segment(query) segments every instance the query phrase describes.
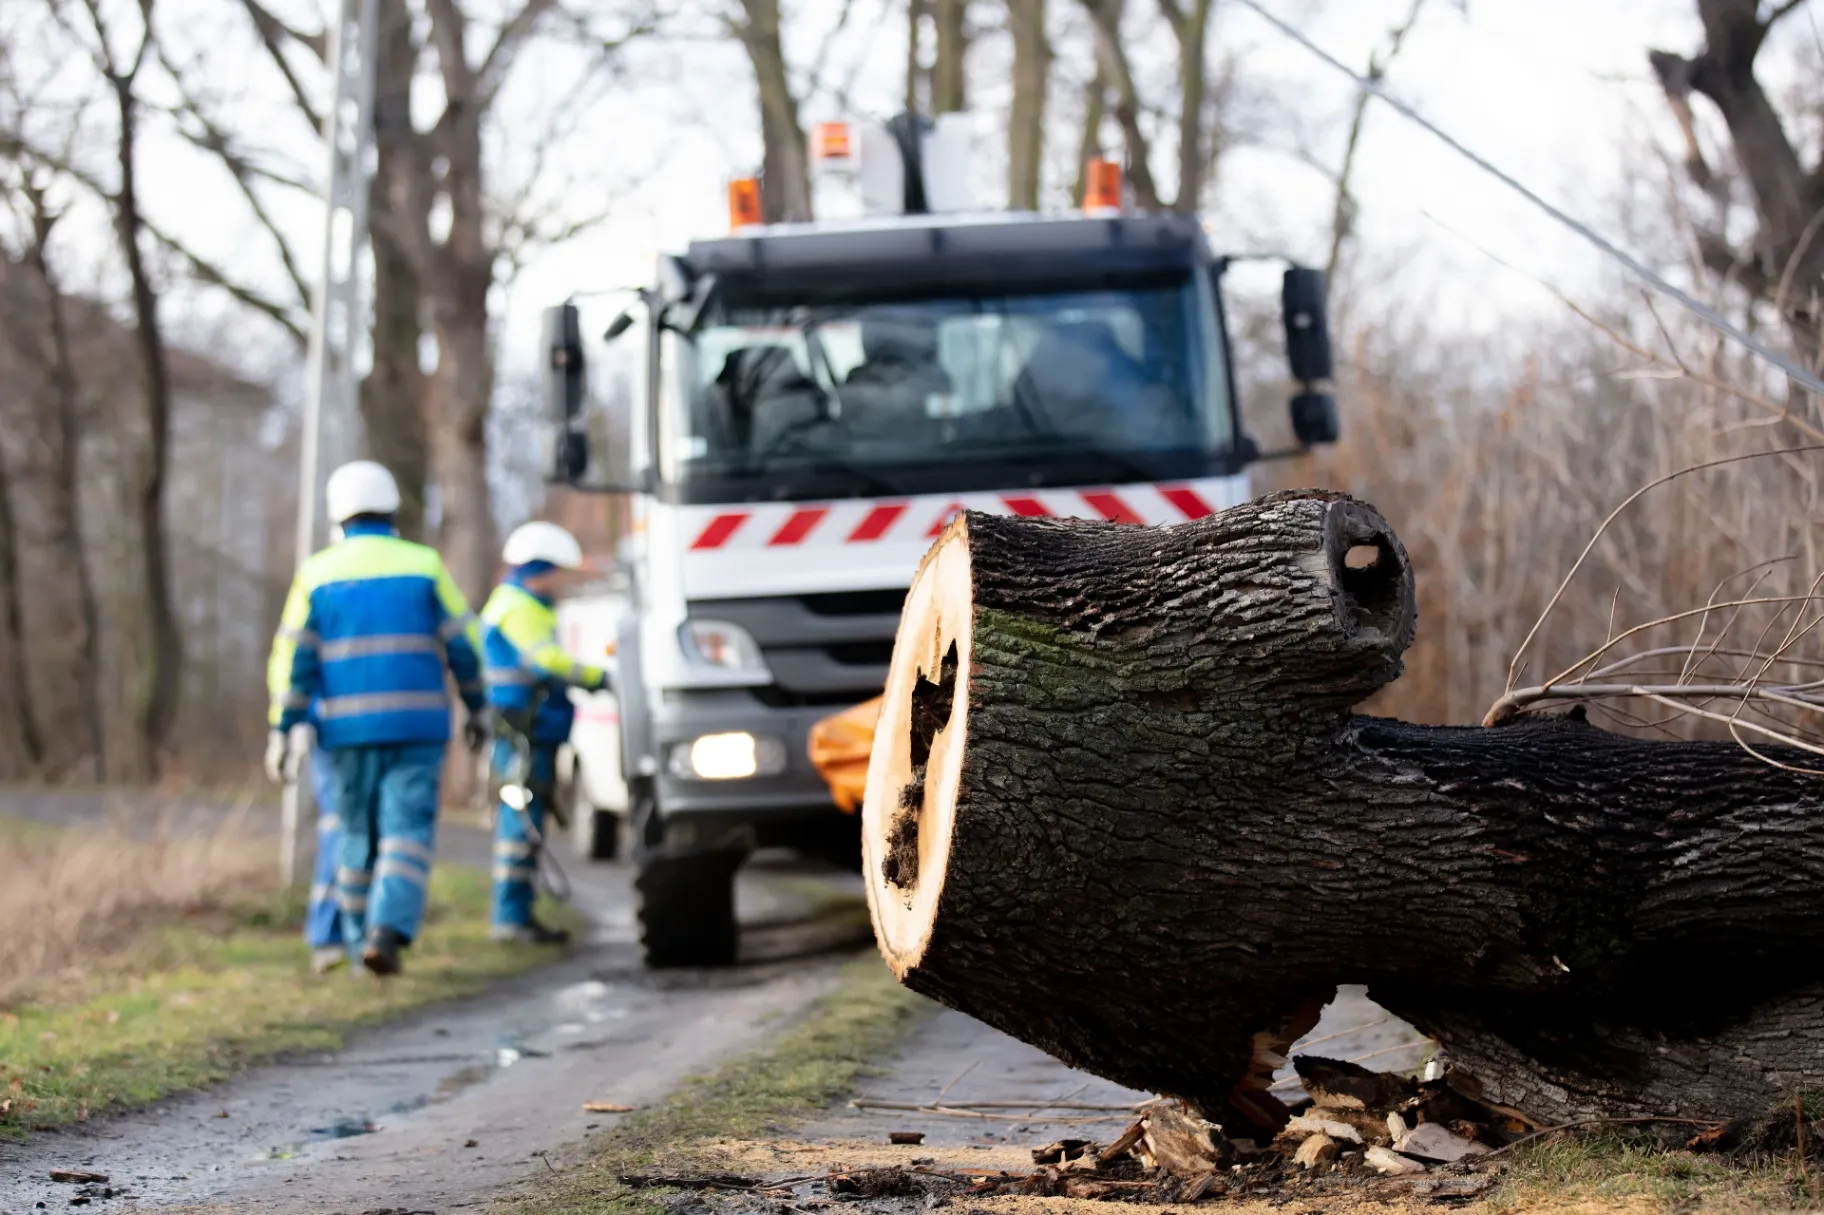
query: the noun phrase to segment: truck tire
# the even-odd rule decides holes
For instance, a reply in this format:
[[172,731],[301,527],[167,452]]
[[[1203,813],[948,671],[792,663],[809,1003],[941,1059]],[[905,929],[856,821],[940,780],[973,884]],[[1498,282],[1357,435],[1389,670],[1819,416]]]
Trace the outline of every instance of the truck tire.
[[641,942],[646,964],[649,968],[723,967],[736,961],[739,937],[734,901],[734,876],[743,859],[742,853],[716,851],[666,856],[649,856],[641,862],[634,883],[638,896]]

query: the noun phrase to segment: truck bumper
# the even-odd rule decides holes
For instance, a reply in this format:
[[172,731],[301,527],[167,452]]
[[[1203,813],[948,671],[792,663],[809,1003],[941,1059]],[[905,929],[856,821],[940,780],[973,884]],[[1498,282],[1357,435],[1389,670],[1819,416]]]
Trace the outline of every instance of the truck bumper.
[[[842,707],[770,708],[743,690],[728,691],[669,691],[658,696],[652,723],[659,767],[656,782],[660,811],[667,820],[680,817],[729,820],[755,824],[764,840],[768,822],[783,824],[792,820],[845,817],[832,801],[829,788],[809,761],[807,746],[811,726]],[[674,751],[704,735],[747,732],[759,740],[774,740],[783,751],[783,769],[775,773],[735,779],[704,779],[677,775],[669,763]]]

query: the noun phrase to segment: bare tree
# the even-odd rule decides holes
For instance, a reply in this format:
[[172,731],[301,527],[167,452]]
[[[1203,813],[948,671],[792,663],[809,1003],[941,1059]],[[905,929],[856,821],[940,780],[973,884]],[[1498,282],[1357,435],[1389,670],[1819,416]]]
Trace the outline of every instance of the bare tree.
[[[145,444],[136,501],[145,611],[150,645],[144,685],[138,698],[138,765],[143,772],[157,773],[167,736],[177,714],[184,643],[173,610],[168,541],[163,515],[170,442],[171,395],[158,310],[158,297],[142,247],[143,223],[137,181],[137,148],[141,105],[136,87],[154,46],[153,14],[155,0],[137,0],[138,28],[129,53],[116,46],[116,33],[99,0],[81,0],[93,41],[88,50],[111,95],[115,112],[116,188],[109,194],[118,243],[129,275],[145,420]],[[60,11],[66,0],[50,0]]]
[[781,12],[778,0],[741,0],[739,13],[729,18],[730,29],[746,51],[755,78],[763,144],[762,211],[768,222],[808,221],[812,214],[808,151],[805,134],[799,115],[799,102],[792,86],[781,37]]
[[42,309],[44,344],[38,356],[48,385],[50,419],[38,425],[38,450],[43,453],[41,510],[44,523],[44,539],[62,558],[72,577],[79,634],[73,661],[65,665],[66,678],[75,686],[87,739],[86,753],[93,758],[96,778],[107,779],[106,742],[100,675],[100,615],[83,532],[81,500],[81,404],[74,357],[66,318],[64,293],[51,267],[48,250],[56,218],[35,169],[21,164],[18,192],[26,206],[29,236],[24,249],[24,264],[34,279]]
[[1763,16],[1761,0],[1696,0],[1705,35],[1704,48],[1692,57],[1656,50],[1648,56],[1683,134],[1688,174],[1698,186],[1719,199],[1727,198],[1728,184],[1706,157],[1689,100],[1693,92],[1708,99],[1725,122],[1738,170],[1747,181],[1759,227],[1745,249],[1732,242],[1721,227],[1698,229],[1698,251],[1709,269],[1742,285],[1754,298],[1771,304],[1781,315],[1796,351],[1809,367],[1819,365],[1820,286],[1824,284],[1824,159],[1806,167],[1776,108],[1756,74],[1756,60],[1775,24],[1802,6],[1805,0],[1780,0]]
[[1047,95],[1053,53],[1046,34],[1047,0],[1007,0],[1008,21],[1013,47],[1012,79],[1013,89],[1009,117],[1009,206],[1014,209],[1036,210],[1039,203]]
[[0,636],[5,646],[0,658],[4,663],[4,685],[23,758],[30,768],[38,768],[45,761],[45,746],[34,708],[26,662],[26,640],[21,599],[21,579],[19,567],[19,532],[12,506],[13,482],[4,452],[0,452]]
[[1099,57],[1091,79],[1085,88],[1083,116],[1076,165],[1076,176],[1072,193],[1073,205],[1082,206],[1087,190],[1087,169],[1089,161],[1103,156],[1102,126],[1106,117],[1109,88],[1108,77]]

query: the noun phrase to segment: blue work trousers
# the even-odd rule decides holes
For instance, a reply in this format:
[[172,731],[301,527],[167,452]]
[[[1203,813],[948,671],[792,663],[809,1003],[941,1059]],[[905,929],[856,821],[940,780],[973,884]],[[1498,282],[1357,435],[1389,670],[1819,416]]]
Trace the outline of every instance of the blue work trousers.
[[514,747],[509,741],[496,740],[493,762],[503,781],[522,780],[533,793],[533,800],[524,812],[502,803],[497,808],[492,870],[493,884],[493,923],[498,926],[524,926],[532,923],[539,847],[545,830],[547,804],[554,791],[558,743],[534,743],[530,750],[530,773],[513,773]]
[[317,844],[314,870],[305,917],[305,939],[311,950],[340,946],[344,943],[336,885],[341,833],[335,798],[335,770],[327,751],[313,746],[310,757],[310,772],[317,811]]
[[334,773],[334,799],[341,822],[342,836],[336,879],[344,939],[352,954],[359,952],[369,932],[388,927],[409,943],[419,932],[434,853],[436,821],[444,743],[345,747],[328,752]]

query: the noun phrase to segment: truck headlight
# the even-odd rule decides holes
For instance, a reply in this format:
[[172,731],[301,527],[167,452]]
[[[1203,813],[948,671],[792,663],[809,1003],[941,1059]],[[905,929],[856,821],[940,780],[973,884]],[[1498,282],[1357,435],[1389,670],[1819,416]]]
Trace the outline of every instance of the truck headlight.
[[766,675],[767,669],[758,644],[746,630],[734,624],[712,620],[688,620],[679,628],[679,641],[684,654],[692,664],[732,673]]
[[673,774],[686,779],[725,780],[777,775],[786,768],[786,750],[780,739],[741,732],[729,732],[701,736],[689,742],[677,744],[671,749],[669,767]]

